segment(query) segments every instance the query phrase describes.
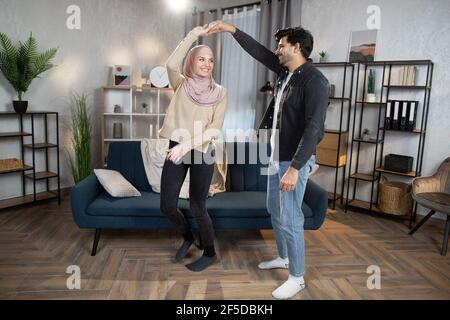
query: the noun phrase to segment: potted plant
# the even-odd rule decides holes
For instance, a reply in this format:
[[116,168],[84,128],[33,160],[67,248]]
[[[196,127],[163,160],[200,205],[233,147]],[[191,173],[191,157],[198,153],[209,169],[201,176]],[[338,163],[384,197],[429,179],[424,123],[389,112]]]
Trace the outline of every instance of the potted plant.
[[319,55],[320,57],[319,62],[322,63],[326,62],[327,58],[327,53],[325,51],[321,51],[320,53],[319,51]]
[[81,96],[77,94],[73,94],[71,103],[72,125],[72,136],[71,140],[72,144],[71,153],[68,157],[70,162],[73,178],[76,184],[92,173],[91,148],[91,142],[92,132],[91,119],[87,105],[87,97],[84,93]]
[[0,69],[5,77],[15,90],[17,94],[18,100],[13,101],[14,110],[18,113],[26,112],[28,105],[28,101],[22,100],[23,96],[28,89],[32,81],[42,73],[52,68],[53,66],[50,61],[53,59],[58,49],[54,48],[49,49],[43,53],[37,53],[37,42],[31,33],[29,37],[24,43],[20,42],[17,48],[13,45],[11,40],[5,34],[0,32]]
[[367,101],[370,102],[376,102],[375,89],[375,70],[371,69],[369,71],[368,78],[368,82],[367,93],[368,91],[367,97]]
[[364,128],[362,135],[362,140],[367,141],[371,138],[369,136],[370,132],[368,128]]

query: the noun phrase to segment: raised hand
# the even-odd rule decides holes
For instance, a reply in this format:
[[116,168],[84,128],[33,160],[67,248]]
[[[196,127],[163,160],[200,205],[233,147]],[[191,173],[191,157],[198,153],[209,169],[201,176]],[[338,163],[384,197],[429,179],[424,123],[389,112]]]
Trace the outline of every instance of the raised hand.
[[228,32],[233,33],[236,31],[236,27],[233,25],[222,20],[218,20],[211,22],[208,26],[208,34],[211,34],[221,32]]
[[209,24],[206,24],[202,26],[198,26],[194,28],[193,28],[191,32],[195,34],[197,37],[204,36],[208,35],[208,33],[210,29],[208,25]]

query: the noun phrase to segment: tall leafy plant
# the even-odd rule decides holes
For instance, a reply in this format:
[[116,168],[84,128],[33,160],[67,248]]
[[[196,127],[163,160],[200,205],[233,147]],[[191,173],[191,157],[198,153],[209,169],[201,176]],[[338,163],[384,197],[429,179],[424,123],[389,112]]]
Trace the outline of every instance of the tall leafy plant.
[[368,79],[368,87],[367,91],[370,95],[371,94],[375,93],[375,70],[371,69],[369,70]]
[[27,91],[32,81],[44,72],[50,69],[54,66],[51,62],[55,55],[58,49],[56,48],[52,48],[42,53],[38,53],[38,46],[36,41],[31,32],[28,39],[23,43],[19,41],[19,46],[16,48],[6,34],[0,32],[0,70],[8,81],[16,91],[19,101],[22,101],[23,94]]
[[91,142],[92,132],[91,119],[87,105],[87,96],[84,94],[80,95],[73,93],[71,100],[72,128],[72,155],[69,155],[73,178],[75,183],[79,182],[92,173],[91,149]]

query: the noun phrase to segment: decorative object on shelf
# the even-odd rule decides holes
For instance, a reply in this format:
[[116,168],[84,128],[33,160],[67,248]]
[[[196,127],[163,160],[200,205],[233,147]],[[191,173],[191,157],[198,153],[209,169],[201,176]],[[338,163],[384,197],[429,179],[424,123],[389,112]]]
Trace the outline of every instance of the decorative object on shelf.
[[150,67],[146,66],[142,69],[141,70],[141,78],[145,80],[144,84],[143,82],[142,84],[142,88],[146,88],[150,87],[149,78],[150,80]]
[[114,113],[122,113],[122,107],[120,105],[116,104],[114,106]]
[[367,101],[370,102],[376,102],[375,87],[375,71],[374,69],[370,69],[368,74],[368,78],[367,83],[368,81],[367,94]]
[[118,122],[114,123],[113,124],[113,138],[116,139],[122,139],[122,123],[116,123]]
[[387,154],[385,157],[384,165],[384,169],[390,171],[398,172],[403,173],[408,173],[412,171],[413,163],[413,157],[395,154]]
[[0,69],[8,81],[16,91],[18,99],[13,101],[14,110],[18,113],[25,113],[28,107],[28,101],[22,100],[23,96],[27,91],[33,80],[46,71],[53,67],[51,61],[55,56],[58,49],[54,48],[49,49],[43,53],[38,53],[37,50],[38,45],[31,32],[29,37],[24,43],[20,42],[17,48],[13,45],[11,40],[5,34],[0,32],[0,43],[1,47],[0,54]]
[[20,159],[14,158],[11,158],[7,159],[1,159],[0,162],[0,171],[7,170],[11,170],[23,168],[23,161]]
[[153,124],[149,124],[149,138],[151,139],[153,136]]
[[412,209],[412,186],[406,183],[395,181],[388,181],[386,177],[381,177],[379,188],[379,207],[383,212],[394,215],[406,215],[410,213]]
[[341,137],[339,142],[339,132],[333,133],[325,131],[324,137],[318,145],[317,144],[316,153],[317,163],[320,165],[335,167],[338,157],[338,167],[346,165],[346,151],[348,140],[348,133],[341,133]]
[[378,30],[375,29],[373,30],[353,31],[351,34],[351,40],[349,56],[349,62],[353,63],[358,62],[365,62],[374,61],[376,45],[377,33]]
[[92,128],[91,119],[87,105],[87,97],[85,94],[79,95],[75,93],[72,97],[71,107],[72,119],[72,155],[69,155],[69,159],[72,171],[74,182],[77,183],[91,174],[92,170],[91,147]]
[[164,88],[169,87],[169,81],[168,77],[167,70],[165,67],[161,66],[156,66],[158,67],[153,68],[150,73],[150,77],[151,85],[158,88]]
[[319,54],[320,57],[319,60],[320,63],[324,63],[327,62],[327,53],[324,51],[320,51]]
[[114,65],[113,80],[114,87],[115,86],[130,86],[131,84],[131,66],[125,65]]
[[335,95],[335,85],[333,84],[329,84],[329,88],[328,86],[329,92],[329,97],[334,97]]
[[370,135],[369,137],[370,131],[368,128],[364,128],[362,135],[362,140],[367,141],[371,140],[370,139]]
[[148,113],[148,104],[144,102],[142,103],[141,104],[141,108],[142,106],[143,113]]
[[269,81],[268,80],[264,86],[260,88],[260,92],[262,93],[266,93],[272,95],[273,95],[274,91],[274,88],[271,82]]

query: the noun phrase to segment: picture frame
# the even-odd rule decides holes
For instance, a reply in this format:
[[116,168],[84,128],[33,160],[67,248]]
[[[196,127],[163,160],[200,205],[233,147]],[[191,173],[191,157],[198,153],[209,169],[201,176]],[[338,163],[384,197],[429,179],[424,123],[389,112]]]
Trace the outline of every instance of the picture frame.
[[375,61],[376,45],[378,33],[378,30],[374,29],[372,30],[352,31],[351,36],[349,48],[349,63],[364,62]]

